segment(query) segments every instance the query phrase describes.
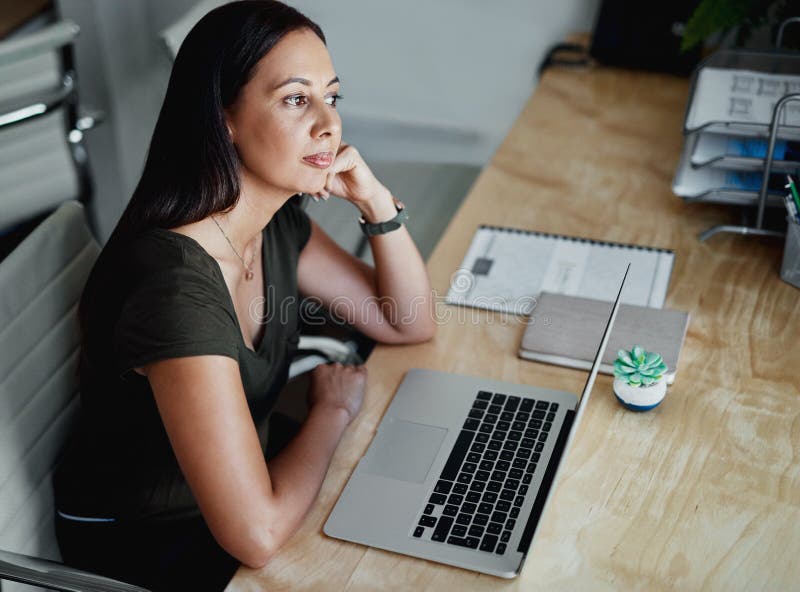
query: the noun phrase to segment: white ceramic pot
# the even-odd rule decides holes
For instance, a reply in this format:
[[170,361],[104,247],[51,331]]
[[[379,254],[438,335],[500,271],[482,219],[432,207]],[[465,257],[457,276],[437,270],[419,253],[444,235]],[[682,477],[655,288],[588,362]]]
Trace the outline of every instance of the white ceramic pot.
[[654,384],[647,386],[637,386],[629,385],[624,378],[615,377],[613,384],[613,388],[616,396],[622,405],[629,409],[636,411],[647,411],[657,406],[663,399],[665,395],[667,386],[664,378]]

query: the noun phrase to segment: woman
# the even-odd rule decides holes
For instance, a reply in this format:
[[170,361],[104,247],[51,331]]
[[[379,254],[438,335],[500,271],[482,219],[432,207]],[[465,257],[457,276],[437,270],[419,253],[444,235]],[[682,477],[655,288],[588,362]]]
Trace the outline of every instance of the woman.
[[[356,149],[341,142],[341,121],[336,109],[339,86],[320,28],[295,10],[275,1],[250,0],[224,5],[205,16],[187,36],[176,60],[139,185],[89,278],[80,304],[82,421],[73,444],[55,476],[57,537],[66,563],[155,589],[223,589],[240,563],[261,568],[299,526],[317,495],[338,440],[361,407],[366,375],[364,367],[320,366],[313,372],[309,393],[310,415],[290,442],[267,463],[262,430],[278,393],[286,381],[288,364],[298,338],[298,292],[326,304],[350,302],[356,312],[351,321],[364,334],[384,343],[412,343],[431,339],[435,330],[430,308],[430,286],[422,259],[404,226],[388,232],[374,225],[399,216],[393,196],[369,171]],[[340,249],[290,198],[300,192],[327,199],[330,193],[350,201],[361,212],[362,224],[379,233],[369,238],[375,261],[374,269]],[[390,306],[368,307],[377,300]]]

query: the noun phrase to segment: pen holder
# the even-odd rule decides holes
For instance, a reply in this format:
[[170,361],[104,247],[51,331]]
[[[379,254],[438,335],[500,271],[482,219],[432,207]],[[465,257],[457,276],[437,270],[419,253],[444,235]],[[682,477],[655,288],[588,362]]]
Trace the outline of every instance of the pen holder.
[[786,282],[800,289],[800,223],[792,216],[788,216],[787,219],[788,224],[786,233],[785,244],[781,269],[781,278]]

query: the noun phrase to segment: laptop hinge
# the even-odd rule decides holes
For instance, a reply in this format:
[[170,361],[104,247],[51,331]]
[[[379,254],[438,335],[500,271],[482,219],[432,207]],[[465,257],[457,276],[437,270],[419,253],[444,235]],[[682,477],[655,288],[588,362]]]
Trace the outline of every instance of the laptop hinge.
[[529,548],[551,486],[569,435],[575,416],[575,410],[567,410],[566,415],[549,461],[546,470],[517,549],[517,552],[527,554]]

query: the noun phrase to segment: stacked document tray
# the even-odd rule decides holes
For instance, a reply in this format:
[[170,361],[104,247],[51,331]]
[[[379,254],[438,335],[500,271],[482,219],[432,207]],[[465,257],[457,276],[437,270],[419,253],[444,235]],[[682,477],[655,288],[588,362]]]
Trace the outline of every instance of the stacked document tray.
[[[699,65],[693,76],[684,124],[685,142],[673,184],[674,193],[688,201],[749,206],[757,206],[768,148],[769,128],[776,103],[787,94],[800,93],[800,53],[724,50],[714,54]],[[782,197],[786,174],[800,172],[800,104],[787,104],[781,118],[765,205],[782,208]]]

